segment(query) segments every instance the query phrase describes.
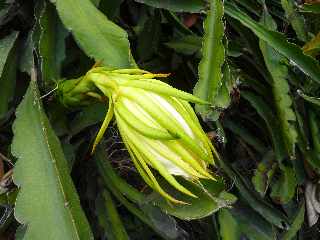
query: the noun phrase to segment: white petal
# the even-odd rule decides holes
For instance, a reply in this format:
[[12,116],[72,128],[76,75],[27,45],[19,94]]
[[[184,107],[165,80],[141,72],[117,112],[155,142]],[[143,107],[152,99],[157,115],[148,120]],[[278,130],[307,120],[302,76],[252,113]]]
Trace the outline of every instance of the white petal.
[[142,120],[146,124],[151,127],[157,128],[161,129],[162,128],[147,112],[136,103],[132,101],[129,99],[122,97],[120,101],[122,101],[122,102],[132,114],[136,115],[137,118]]
[[158,103],[162,106],[164,110],[168,111],[181,125],[185,131],[190,137],[194,138],[194,135],[191,129],[185,120],[175,108],[162,97],[158,95],[153,93],[149,93],[152,97],[156,99]]
[[[170,174],[175,175],[182,176],[186,178],[191,178],[191,176],[186,172],[182,169],[177,166],[169,160],[165,158],[158,153],[153,149],[150,147],[148,147],[148,152],[149,150],[151,154],[155,156],[153,157],[158,161],[167,169]],[[146,146],[147,148],[147,145]]]

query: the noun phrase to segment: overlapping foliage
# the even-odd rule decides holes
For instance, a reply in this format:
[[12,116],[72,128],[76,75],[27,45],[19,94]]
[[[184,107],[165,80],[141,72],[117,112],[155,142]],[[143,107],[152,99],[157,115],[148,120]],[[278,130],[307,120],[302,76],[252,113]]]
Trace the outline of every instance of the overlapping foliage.
[[[219,239],[226,240],[249,239],[319,239],[319,223],[320,129],[320,63],[320,3],[316,0],[303,1],[291,0],[165,0],[161,1],[151,0],[36,0],[32,1],[4,0],[0,2],[0,157],[0,239]],[[187,203],[183,205],[170,203],[144,183],[133,164],[114,123],[110,124],[94,156],[89,155],[95,136],[106,113],[107,99],[103,97],[94,102],[85,95],[80,95],[80,100],[86,103],[67,108],[56,95],[57,86],[62,79],[79,79],[93,67],[101,66],[111,68],[139,68],[155,73],[171,73],[170,77],[162,80],[178,89],[194,94],[211,105],[194,105],[203,128],[220,154],[219,161],[210,169],[217,177],[217,181],[206,180],[196,184],[179,177],[179,182],[199,197],[191,198],[177,191],[156,174],[158,180],[170,195]]]

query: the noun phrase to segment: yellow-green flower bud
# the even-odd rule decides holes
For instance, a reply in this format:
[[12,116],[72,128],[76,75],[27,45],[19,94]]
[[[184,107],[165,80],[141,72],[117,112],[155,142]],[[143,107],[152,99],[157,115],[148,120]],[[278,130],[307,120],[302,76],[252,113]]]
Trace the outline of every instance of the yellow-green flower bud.
[[104,68],[93,68],[82,78],[69,81],[64,81],[59,84],[59,98],[65,105],[70,106],[90,103],[90,97],[101,98],[106,95],[109,99],[108,112],[95,140],[92,152],[101,139],[108,125],[114,116],[122,138],[138,171],[148,185],[172,202],[183,203],[170,195],[161,187],[152,169],[156,171],[177,190],[192,197],[197,197],[176,180],[175,176],[180,176],[190,181],[196,182],[200,179],[214,179],[208,169],[208,164],[214,164],[214,158],[217,154],[209,139],[202,129],[194,111],[188,102],[203,104],[208,104],[191,94],[176,89],[165,83],[154,78],[168,76],[168,74],[154,74],[138,69],[128,69],[112,70]]
[[206,167],[210,164],[214,164],[214,158],[212,152],[214,149],[209,139],[202,129],[198,120],[193,110],[187,101],[204,104],[206,103],[190,94],[176,89],[154,78],[167,76],[162,74],[152,74],[148,72],[136,69],[126,69],[110,71],[103,71],[103,69],[93,69],[87,73],[86,77],[96,85],[105,95],[109,97],[109,109],[105,120],[97,136],[94,146],[99,142],[114,113],[120,133],[134,163],[137,169],[147,184],[170,201],[183,203],[165,192],[159,184],[150,168],[157,170],[162,177],[178,190],[190,196],[196,197],[195,195],[179,183],[174,176],[181,176],[191,181],[196,181],[200,179],[214,179]]
[[85,77],[81,77],[77,79],[65,80],[63,80],[58,83],[58,90],[57,95],[59,99],[60,102],[64,105],[68,107],[72,107],[82,105],[87,105],[91,103],[92,101],[92,97],[97,96],[101,97],[97,94],[95,92],[97,89],[93,83],[89,81],[86,81]]

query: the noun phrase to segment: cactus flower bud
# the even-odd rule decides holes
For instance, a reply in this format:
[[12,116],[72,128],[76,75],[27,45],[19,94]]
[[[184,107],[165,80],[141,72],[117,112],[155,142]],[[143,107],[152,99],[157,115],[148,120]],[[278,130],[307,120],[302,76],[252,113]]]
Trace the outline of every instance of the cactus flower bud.
[[178,203],[184,203],[169,195],[160,185],[152,169],[156,171],[177,190],[192,197],[197,197],[176,180],[175,176],[180,176],[190,181],[195,182],[200,179],[214,179],[207,168],[209,164],[214,164],[215,150],[207,136],[202,129],[194,111],[188,102],[207,104],[204,101],[188,93],[176,89],[165,83],[155,79],[157,77],[166,77],[166,74],[154,74],[138,69],[107,70],[103,68],[94,68],[86,74],[85,79],[91,83],[109,98],[109,108],[105,119],[93,145],[93,151],[103,135],[108,125],[114,116],[122,138],[139,173],[148,185],[168,200]]

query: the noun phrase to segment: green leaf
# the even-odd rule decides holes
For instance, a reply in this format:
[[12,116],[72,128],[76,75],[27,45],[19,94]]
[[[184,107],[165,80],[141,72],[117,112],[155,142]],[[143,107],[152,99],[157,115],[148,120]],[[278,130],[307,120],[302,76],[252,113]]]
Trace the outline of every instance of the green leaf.
[[286,150],[284,145],[283,140],[279,134],[281,130],[280,125],[279,127],[279,122],[275,115],[272,111],[272,109],[261,97],[256,95],[256,94],[246,91],[242,91],[241,96],[246,99],[263,119],[266,123],[268,130],[270,133],[273,144],[274,152],[277,160],[278,160],[280,164],[281,162],[285,156]]
[[120,7],[122,3],[125,0],[108,1],[110,0],[101,0],[99,3],[99,8],[111,21],[120,15]]
[[320,31],[313,39],[306,43],[304,47],[303,48],[304,53],[309,55],[314,56],[318,55],[320,52]]
[[250,240],[267,240],[276,239],[276,234],[274,228],[274,226],[268,222],[250,208],[240,202],[239,203],[235,205],[232,209],[229,210],[232,215],[236,221],[241,232]]
[[148,18],[144,24],[143,28],[138,37],[137,44],[137,50],[139,57],[139,61],[144,61],[149,59],[155,54],[157,54],[158,46],[160,41],[161,31],[161,17],[159,11],[155,11],[154,16]]
[[0,25],[1,27],[8,23],[9,22],[16,16],[17,4],[15,1],[11,0],[2,0],[0,3]]
[[184,194],[177,191],[163,181],[159,181],[162,187],[164,187],[166,192],[175,198],[187,203],[189,204],[175,204],[169,203],[162,197],[158,193],[154,193],[148,196],[150,203],[152,203],[159,207],[163,211],[178,218],[185,220],[189,220],[203,218],[208,216],[212,214],[222,208],[231,205],[236,201],[236,197],[233,195],[224,191],[223,190],[223,184],[220,180],[216,182],[211,180],[207,181],[201,181],[202,186],[200,186],[183,179],[181,179],[180,183],[198,197],[196,198],[190,197]]
[[166,239],[170,239],[174,240],[178,239],[182,239],[186,233],[178,224],[175,218],[162,211],[157,207],[151,204],[144,204],[140,205],[141,209],[148,218],[150,223],[152,224],[154,230],[161,236]]
[[234,180],[235,185],[239,191],[240,195],[244,198],[251,207],[255,211],[261,215],[264,219],[276,226],[280,228],[287,228],[288,224],[287,217],[280,211],[275,208],[270,204],[266,201],[261,198],[256,192],[251,189],[251,184],[235,169],[231,166],[225,161],[220,160],[219,163],[224,170],[230,178]]
[[263,158],[262,162],[259,163],[257,168],[254,173],[254,175],[252,178],[252,182],[257,192],[259,192],[262,197],[264,197],[266,193],[276,170],[277,164],[274,163],[274,155],[272,151],[268,151]]
[[176,12],[195,12],[193,13],[201,12],[205,7],[205,1],[201,0],[191,0],[193,1],[187,0],[160,0],[162,1],[156,0],[135,0],[136,2],[143,3],[152,7],[157,8],[161,8]]
[[25,228],[24,232],[19,233],[24,235],[20,239],[41,240],[46,239],[50,240],[63,239],[93,239],[88,223],[80,206],[80,202],[70,176],[68,167],[61,148],[60,142],[53,131],[43,110],[36,82],[32,80],[23,100],[19,106],[16,113],[16,118],[13,128],[14,136],[12,146],[12,152],[18,159],[14,169],[14,181],[20,188],[17,198],[15,208],[15,217]]
[[86,128],[93,125],[103,121],[104,118],[106,114],[106,105],[103,103],[97,103],[84,107],[81,112],[77,113],[70,123],[70,130],[69,135],[73,136],[77,134]]
[[309,102],[315,105],[320,107],[320,98],[308,96],[309,95],[304,94],[300,91],[298,89],[298,94],[305,100],[308,102]]
[[175,50],[178,54],[179,53],[187,55],[192,55],[199,51],[201,47],[201,42],[202,42],[200,37],[195,35],[188,35],[179,39],[175,39],[170,41],[164,44],[168,47]]
[[101,193],[99,193],[95,200],[95,215],[97,219],[97,223],[100,229],[102,229],[103,233],[103,236],[107,238],[109,240],[117,240],[114,235],[108,215],[108,214],[107,210],[106,212],[105,201],[102,196]]
[[103,190],[101,194],[104,209],[106,217],[107,217],[111,226],[110,227],[112,231],[114,238],[115,239],[119,239],[124,240],[129,239],[129,237],[123,225],[121,220],[114,202],[110,194],[107,190]]
[[300,47],[294,44],[288,42],[285,37],[281,33],[273,31],[268,30],[263,26],[252,19],[246,14],[233,5],[226,2],[225,5],[225,11],[229,16],[238,20],[245,26],[252,30],[261,40],[265,41],[272,47],[277,51],[282,54],[289,59],[292,64],[300,68],[304,73],[308,75],[320,84],[320,66],[318,62],[313,58],[304,54]]
[[308,12],[316,14],[320,14],[320,4],[316,2],[311,4],[306,3],[301,6],[300,7],[300,11],[303,12]]
[[222,109],[226,108],[230,105],[231,101],[231,97],[230,94],[233,89],[235,85],[235,78],[234,78],[232,70],[230,68],[229,64],[225,63],[222,68],[223,76],[222,80],[222,84],[215,98],[214,103],[214,107],[216,107],[216,119],[219,116]]
[[34,33],[34,29],[32,29],[31,31],[30,29],[28,36],[23,45],[23,49],[21,52],[21,54],[19,60],[19,69],[21,72],[25,72],[29,74],[29,75],[31,74],[30,70],[33,66],[34,62],[33,63],[34,59],[33,53],[34,49],[33,35],[36,33]]
[[298,232],[301,228],[304,223],[305,213],[305,203],[303,202],[298,210],[293,222],[292,223],[289,230],[285,233],[281,239],[282,240],[289,240],[294,239],[297,235]]
[[213,112],[211,108],[212,107],[216,106],[215,101],[219,90],[223,84],[223,80],[222,67],[224,63],[225,59],[225,50],[222,42],[224,34],[224,29],[223,16],[224,12],[223,7],[223,1],[219,0],[212,0],[207,15],[206,19],[204,23],[204,28],[205,32],[203,37],[202,54],[203,55],[201,61],[199,65],[199,79],[193,91],[196,96],[206,101],[210,102],[213,106],[207,105],[196,105],[196,111],[201,115],[204,120],[216,120],[218,116],[214,116]]
[[128,68],[136,66],[130,51],[130,48],[127,33],[121,28],[107,19],[105,15],[100,12],[91,2],[90,0],[57,0],[56,5],[58,13],[65,27],[71,31],[79,45],[88,56],[94,58],[97,62],[101,61],[103,65],[116,68]]
[[257,37],[247,28],[238,21],[232,18],[227,18],[228,22],[233,29],[239,34],[239,38],[235,40],[240,44],[243,53],[243,49],[245,49],[251,54],[250,59],[247,60],[262,74],[262,75],[266,80],[265,73],[265,69],[263,65],[263,59],[259,46],[259,41],[257,41]]
[[260,14],[259,12],[261,11],[260,1],[258,0],[259,1],[251,0],[234,0],[235,2],[250,12],[256,15],[257,16],[261,15]]
[[267,184],[267,180],[268,182],[266,171],[266,167],[264,163],[259,163],[259,164],[257,168],[254,173],[254,175],[252,178],[252,182],[256,191],[257,191],[263,198],[267,190],[268,185]]
[[45,2],[44,7],[41,13],[40,20],[39,18],[41,33],[40,32],[39,46],[40,60],[42,76],[42,80],[46,88],[53,87],[54,82],[60,78],[60,74],[63,60],[65,59],[65,39],[68,33],[62,24],[60,20],[57,15],[55,7],[50,3]]
[[[281,55],[271,47],[264,41],[260,39],[260,46],[265,62],[266,66],[269,71],[272,78],[271,82],[274,100],[277,111],[277,115],[280,123],[283,140],[285,144],[288,154],[292,158],[294,158],[295,152],[295,145],[297,141],[297,133],[295,128],[294,123],[296,119],[294,112],[292,108],[292,102],[291,97],[289,94],[290,88],[286,78],[288,77],[288,70],[287,66],[283,63],[285,60],[282,55]],[[272,30],[276,30],[277,28],[276,22],[272,19],[271,15],[265,10],[262,16],[261,22],[267,29]]]
[[[305,159],[310,165],[315,172],[319,173],[320,171],[320,154],[319,156],[320,148],[320,137],[319,119],[314,111],[314,109],[310,108],[307,113],[308,115],[308,121],[305,122],[305,125],[309,127],[310,131],[310,138],[311,136],[310,143],[308,140],[307,144],[300,144],[304,146],[299,149],[302,149],[305,157]],[[312,146],[310,149],[310,145]]]
[[227,209],[221,209],[219,212],[219,219],[220,231],[221,239],[224,240],[237,240],[241,239],[241,232],[238,224],[231,214]]
[[168,11],[162,11],[163,15],[170,24],[174,27],[177,32],[178,37],[179,36],[184,35],[194,35],[193,31],[189,29],[185,24],[184,26],[183,20],[178,16],[180,15],[175,13],[171,11],[166,10]]
[[289,21],[297,35],[298,39],[305,42],[306,40],[307,42],[307,35],[305,29],[305,21],[302,15],[299,14],[301,13],[298,13],[295,7],[295,1],[293,0],[281,0],[281,2],[282,6],[285,11],[287,20]]
[[244,141],[250,145],[257,151],[261,154],[263,154],[266,152],[267,148],[263,142],[257,137],[254,136],[247,128],[240,124],[235,121],[227,120],[224,121],[224,126],[235,134],[241,137]]
[[320,133],[319,122],[319,118],[316,114],[315,112],[310,109],[309,112],[309,123],[313,146],[314,151],[316,156],[317,161],[317,165],[319,165],[319,161],[320,143]]
[[33,8],[34,16],[34,23],[33,27],[29,32],[27,37],[21,49],[21,55],[19,61],[19,69],[21,72],[25,72],[31,75],[31,69],[33,68],[34,64],[34,50],[38,48],[41,30],[40,24],[39,20],[44,8],[45,2],[43,1],[37,1],[34,6]]
[[283,204],[287,203],[292,199],[295,194],[297,183],[297,181],[294,169],[290,167],[282,166],[280,167],[282,171],[281,176],[272,186],[272,188],[271,197],[277,201],[279,201]]
[[16,50],[15,43],[19,32],[12,32],[11,34],[0,40],[0,57],[1,55],[0,62],[0,117],[7,112],[9,107],[8,105],[10,101],[13,97],[15,87],[16,75]]

